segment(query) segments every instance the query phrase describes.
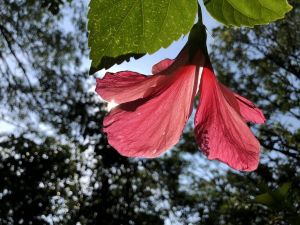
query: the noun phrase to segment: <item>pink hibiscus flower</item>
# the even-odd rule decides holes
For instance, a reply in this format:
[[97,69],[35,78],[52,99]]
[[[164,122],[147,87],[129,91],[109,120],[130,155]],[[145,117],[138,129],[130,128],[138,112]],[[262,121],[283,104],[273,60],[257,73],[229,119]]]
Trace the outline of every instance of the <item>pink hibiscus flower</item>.
[[194,120],[196,141],[205,155],[210,159],[215,159],[223,162],[237,170],[249,171],[257,169],[259,159],[260,145],[245,122],[250,121],[256,123],[264,123],[265,119],[262,112],[250,101],[234,93],[229,89],[218,82],[214,73],[209,59],[202,47],[196,47],[189,42],[174,60],[166,59],[153,66],[152,71],[153,75],[147,76],[138,73],[127,71],[115,73],[106,73],[103,79],[97,79],[96,91],[104,100],[118,104],[106,117],[103,122],[104,130],[107,134],[109,143],[122,155],[130,157],[138,157],[153,158],[160,155],[177,143],[192,111],[194,99],[199,91],[200,101]]

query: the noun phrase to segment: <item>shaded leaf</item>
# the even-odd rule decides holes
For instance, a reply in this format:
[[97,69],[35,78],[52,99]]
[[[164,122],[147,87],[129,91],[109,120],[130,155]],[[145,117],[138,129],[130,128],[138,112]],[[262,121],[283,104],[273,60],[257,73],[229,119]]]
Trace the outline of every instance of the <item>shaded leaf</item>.
[[288,183],[285,183],[279,187],[276,191],[276,193],[280,196],[284,198],[284,196],[285,198],[291,186],[291,182],[286,182]]
[[209,13],[217,20],[222,23],[226,25],[241,26],[247,26],[252,27],[255,25],[263,24],[267,24],[273,21],[283,18],[286,13],[292,9],[292,6],[288,4],[287,0],[276,0],[278,1],[270,0],[214,0],[206,0],[204,3]]
[[282,184],[280,187],[275,190],[269,190],[265,193],[259,195],[255,197],[255,202],[268,206],[275,209],[279,209],[289,207],[291,207],[290,204],[287,204],[286,200],[291,184],[291,182],[289,182]]
[[258,203],[263,204],[269,206],[270,206],[274,204],[274,200],[272,196],[268,193],[263,193],[265,194],[261,194],[257,196],[256,195],[255,201]]

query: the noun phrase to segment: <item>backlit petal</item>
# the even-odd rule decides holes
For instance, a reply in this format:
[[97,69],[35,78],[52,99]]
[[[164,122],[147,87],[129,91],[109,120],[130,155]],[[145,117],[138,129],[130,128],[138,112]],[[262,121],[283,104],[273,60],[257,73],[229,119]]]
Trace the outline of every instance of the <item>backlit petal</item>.
[[245,120],[251,122],[259,124],[265,123],[266,120],[262,111],[258,108],[249,100],[235,93],[235,96],[238,101],[240,112]]
[[257,168],[259,160],[259,143],[249,128],[236,110],[236,104],[231,104],[227,101],[229,96],[225,97],[211,68],[204,68],[201,80],[200,91],[200,104],[197,110],[195,118],[195,131],[196,139],[202,151],[206,154],[209,159],[215,159],[223,162],[235,169],[247,171],[255,170]]
[[[177,143],[184,127],[190,115],[193,101],[196,93],[197,85],[198,72],[195,65],[188,65],[178,69],[172,74],[164,76],[167,80],[163,88],[146,98],[122,104],[111,111],[104,121],[104,131],[107,133],[109,142],[121,155],[132,157],[141,157],[152,158],[158,156]],[[159,75],[153,75],[154,77]]]
[[153,64],[152,70],[152,74],[157,74],[164,71],[165,70],[175,61],[170,59],[169,59],[165,59],[163,60],[158,63],[154,65]]
[[[179,68],[183,66],[187,63],[188,57],[187,50],[184,48],[175,60],[165,59],[158,63],[153,66],[153,71],[156,73],[155,76],[148,76],[134,72],[129,71],[125,71],[116,73],[106,73],[103,79],[97,78],[96,92],[100,95],[102,99],[109,102],[113,101],[117,104],[119,104],[136,100],[148,97],[156,92],[160,92],[160,89],[165,87],[168,81],[167,77],[174,73]],[[158,75],[157,72],[161,72]]]
[[243,117],[245,121],[250,122],[256,123],[260,124],[265,122],[265,118],[261,110],[254,105],[251,101],[237,94],[232,91],[227,87],[220,83],[219,84],[219,85],[224,96],[229,104]]
[[135,100],[140,98],[144,96],[144,92],[148,90],[149,83],[149,79],[147,79],[147,76],[135,72],[127,71],[115,73],[106,73],[103,79],[97,78],[96,81],[97,83],[96,88],[96,92],[105,100],[109,102],[113,101],[118,104],[129,101]]

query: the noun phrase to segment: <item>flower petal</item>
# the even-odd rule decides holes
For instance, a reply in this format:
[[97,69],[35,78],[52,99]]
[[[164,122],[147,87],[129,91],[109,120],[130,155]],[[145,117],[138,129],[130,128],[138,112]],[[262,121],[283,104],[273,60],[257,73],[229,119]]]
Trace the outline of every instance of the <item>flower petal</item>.
[[236,106],[229,104],[221,89],[215,76],[211,68],[204,68],[201,81],[200,90],[200,104],[197,110],[195,118],[195,130],[196,140],[202,151],[206,154],[209,159],[215,159],[223,162],[235,169],[247,171],[255,170],[257,168],[259,160],[259,143],[249,128],[236,110]]
[[243,117],[245,121],[250,122],[261,124],[261,123],[265,123],[265,118],[262,111],[258,108],[249,100],[235,93],[223,84],[219,83],[219,85],[224,96],[229,104]]
[[165,59],[154,65],[153,64],[152,70],[152,74],[157,74],[167,69],[174,61],[175,60],[167,59],[169,58]]
[[155,92],[159,92],[161,88],[165,86],[168,81],[168,77],[171,70],[166,72],[165,70],[166,74],[157,74],[154,76],[148,76],[137,73],[136,72],[126,71],[115,73],[106,73],[102,80],[97,78],[96,92],[105,100],[109,102],[113,101],[118,104],[132,101],[140,99],[147,97]]
[[[195,94],[196,94],[198,76],[195,65],[188,65],[177,69],[173,74],[164,76],[168,80],[160,91],[146,98],[122,104],[111,111],[104,121],[104,131],[107,133],[109,142],[120,154],[130,157],[141,157],[152,158],[158,156],[177,143],[184,127],[190,115]],[[164,75],[152,75],[155,77]]]
[[96,92],[105,100],[109,102],[113,101],[114,103],[119,104],[136,100],[148,97],[150,95],[160,91],[160,89],[164,87],[168,81],[167,77],[174,73],[177,69],[185,65],[189,58],[187,49],[184,48],[175,60],[167,59],[161,61],[153,66],[153,71],[156,72],[156,76],[148,76],[134,72],[129,71],[125,71],[116,73],[106,73],[102,80],[97,78]]
[[144,82],[148,80],[146,76],[138,73],[127,71],[115,73],[106,73],[103,79],[96,78],[97,85],[96,86],[96,92],[105,100],[109,102],[113,101],[118,104],[129,101],[135,100],[139,98],[143,97],[144,93],[143,93],[148,87],[148,83]]
[[235,93],[234,94],[235,96],[238,101],[240,112],[245,120],[251,122],[259,124],[265,123],[266,120],[264,115],[262,111],[258,108],[249,100]]

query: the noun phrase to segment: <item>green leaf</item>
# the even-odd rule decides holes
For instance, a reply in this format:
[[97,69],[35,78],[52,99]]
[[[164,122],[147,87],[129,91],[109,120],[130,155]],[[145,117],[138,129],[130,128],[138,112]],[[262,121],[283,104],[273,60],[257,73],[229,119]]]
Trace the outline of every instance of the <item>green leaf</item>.
[[286,197],[291,186],[291,182],[287,182],[285,183],[279,187],[276,191],[277,194],[283,198],[284,198]]
[[275,209],[279,209],[284,208],[286,209],[290,207],[290,204],[287,204],[286,200],[288,193],[289,190],[291,186],[291,182],[288,182],[283,184],[275,190],[273,190],[273,191],[269,189],[266,193],[261,194],[255,197],[255,202],[266,205],[267,206]]
[[263,193],[265,194],[261,194],[255,197],[255,202],[269,206],[273,205],[275,201],[274,200],[272,196],[268,193]]
[[89,5],[88,22],[89,37],[90,57],[92,61],[90,73],[92,73],[103,68],[108,68],[117,63],[120,63],[133,57],[138,58],[147,53],[153,53],[163,47],[167,47],[175,40],[179,39],[183,34],[187,34],[193,26],[197,11],[197,0],[130,0],[91,0]]
[[222,23],[226,25],[239,26],[247,26],[252,27],[255,25],[263,24],[267,24],[278,19],[283,18],[286,13],[292,9],[292,6],[288,4],[287,0],[204,0],[204,3],[209,13],[217,20]]

